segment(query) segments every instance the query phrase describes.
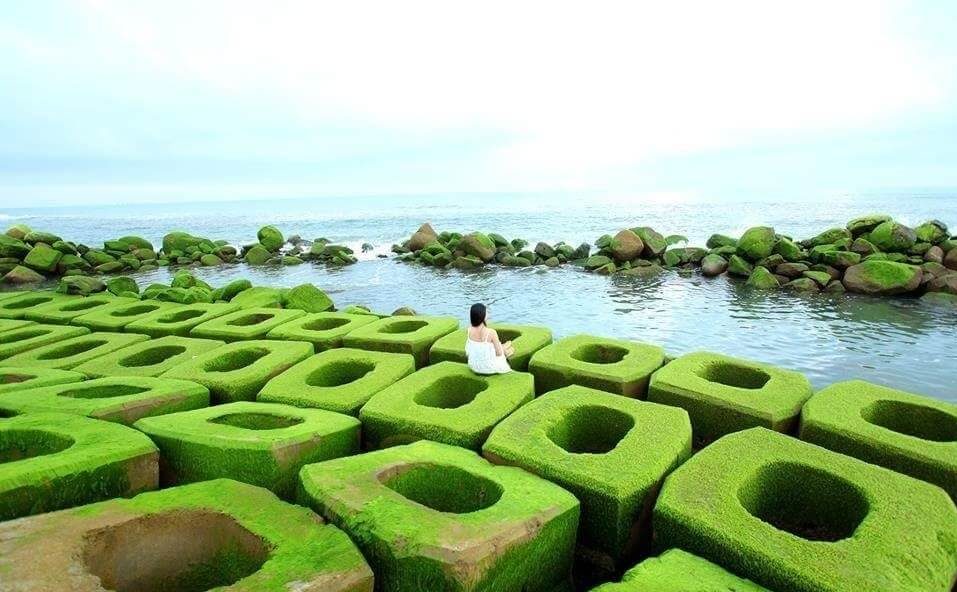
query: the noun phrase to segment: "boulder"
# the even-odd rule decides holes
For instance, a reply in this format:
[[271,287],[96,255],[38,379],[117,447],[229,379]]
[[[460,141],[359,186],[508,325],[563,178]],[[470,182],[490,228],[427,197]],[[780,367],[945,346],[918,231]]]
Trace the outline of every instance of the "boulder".
[[260,265],[265,263],[270,260],[274,255],[261,245],[255,245],[247,251],[244,257],[247,264],[254,265]]
[[17,265],[3,276],[3,282],[7,284],[17,285],[37,283],[44,281],[44,276],[22,265]]
[[591,246],[587,243],[582,243],[575,249],[573,254],[568,258],[572,260],[579,259],[586,259],[590,256]]
[[817,292],[821,289],[818,283],[809,278],[799,278],[788,282],[782,286],[783,288],[794,291],[805,292]]
[[914,229],[918,241],[932,244],[936,244],[948,238],[948,228],[946,224],[937,220],[932,220],[923,223]]
[[332,310],[334,306],[330,297],[323,291],[314,285],[309,283],[305,283],[292,288],[284,295],[283,303],[285,308],[290,309],[303,310],[310,313],[326,312]]
[[613,238],[608,248],[616,261],[622,262],[637,258],[641,254],[644,249],[644,243],[634,231],[625,229],[618,232]]
[[544,261],[545,266],[552,268],[559,266],[561,262],[560,261],[557,257],[550,257]]
[[807,247],[812,247],[825,244],[834,244],[843,239],[851,239],[852,235],[850,231],[845,228],[832,228],[825,231],[812,238],[805,241]]
[[120,237],[117,241],[126,245],[126,250],[146,249],[152,251],[154,250],[152,243],[141,237],[133,235]]
[[779,281],[768,269],[761,266],[756,266],[749,277],[746,284],[752,288],[765,290],[770,289],[775,289],[780,287]]
[[29,227],[23,224],[15,224],[7,229],[5,235],[9,237],[21,240],[28,234],[32,231]]
[[243,278],[243,279],[234,280],[221,288],[221,299],[225,301],[230,301],[237,295],[245,290],[252,288],[252,283],[247,279]]
[[115,260],[95,266],[94,271],[101,274],[107,274],[122,271],[125,267],[124,263]]
[[609,257],[602,255],[593,255],[588,258],[584,263],[584,267],[589,270],[595,270],[604,266],[612,262]]
[[527,267],[531,265],[530,261],[524,257],[508,255],[502,259],[501,264],[506,266],[515,267]]
[[83,259],[95,267],[103,264],[117,261],[114,257],[101,250],[95,249],[91,249],[82,255]]
[[419,228],[411,237],[409,243],[408,248],[413,251],[417,251],[423,248],[427,245],[437,240],[438,236],[429,223],[424,223]]
[[139,294],[140,290],[135,280],[129,277],[123,276],[110,278],[106,282],[106,289],[115,295],[119,295],[125,293],[134,293]]
[[897,222],[891,220],[882,223],[872,230],[868,236],[868,240],[872,243],[879,249],[883,251],[896,252],[904,252],[913,247],[917,240],[916,232],[912,229]]
[[489,233],[487,235],[496,247],[510,247],[510,242],[501,235],[497,233]]
[[738,240],[728,236],[720,234],[712,234],[706,242],[706,247],[713,249],[724,247],[737,247]]
[[272,252],[276,252],[279,251],[285,242],[284,236],[279,229],[272,225],[268,225],[259,229],[257,233],[257,238],[259,242],[263,247]]
[[56,241],[50,246],[64,254],[72,254],[74,255],[78,253],[77,249],[72,243],[65,241]]
[[927,286],[928,292],[943,292],[957,295],[957,272],[953,273],[950,273],[931,279]]
[[890,216],[882,214],[872,214],[856,218],[850,221],[846,226],[847,230],[855,237],[869,232],[882,223],[891,220]]
[[857,264],[861,261],[861,255],[851,251],[826,251],[822,256],[821,261],[826,264],[834,267],[838,269],[844,269]]
[[664,272],[664,268],[656,264],[652,264],[650,265],[644,265],[632,267],[631,268],[619,271],[618,274],[622,276],[635,277],[648,277],[655,276]]
[[182,231],[174,231],[167,234],[163,237],[163,252],[169,255],[173,251],[177,251],[184,253],[191,248],[197,248],[201,244],[209,242],[208,239],[194,236]]
[[883,260],[869,260],[847,268],[843,278],[843,284],[848,291],[858,293],[878,295],[891,295],[911,292],[918,288],[921,282],[922,272],[919,267]]
[[37,271],[52,272],[56,267],[63,255],[63,253],[54,249],[47,244],[42,242],[37,242],[23,260],[24,265]]
[[413,308],[406,306],[397,309],[391,313],[391,316],[416,316],[417,314]]
[[859,237],[854,240],[850,246],[850,250],[861,255],[863,257],[877,252],[880,250],[872,243],[863,237]]
[[801,277],[804,272],[809,270],[808,265],[801,263],[790,262],[786,263],[782,263],[774,268],[775,273],[792,279]]
[[943,305],[947,305],[957,307],[957,295],[941,292],[927,292],[919,299],[924,302]]
[[846,290],[843,284],[838,280],[831,280],[827,285],[824,290],[825,292],[833,294],[843,294]]
[[741,277],[749,277],[753,270],[751,264],[737,255],[732,255],[729,259],[728,274]]
[[302,259],[298,257],[290,255],[285,255],[280,259],[281,264],[287,266],[298,265],[303,263]]
[[538,242],[534,249],[535,254],[544,259],[548,259],[555,256],[555,252],[553,247],[543,242]]
[[945,275],[951,271],[940,263],[928,261],[922,264],[921,267],[924,270],[925,274],[929,274],[935,277]]
[[200,259],[200,263],[204,266],[218,266],[223,264],[223,262],[220,258],[213,254],[203,254]]
[[38,243],[44,243],[51,246],[53,243],[63,240],[58,236],[49,232],[37,231],[31,231],[22,238],[23,241],[29,244],[34,245]]
[[781,256],[787,261],[792,262],[800,261],[806,257],[806,252],[789,238],[782,237],[775,246],[775,252]]
[[829,273],[822,271],[816,271],[808,270],[802,274],[805,278],[810,279],[818,284],[822,287],[825,287],[835,279]]
[[5,258],[14,258],[21,261],[31,251],[31,247],[19,239],[5,235],[0,235],[0,257]]
[[97,278],[88,276],[76,276],[62,277],[55,291],[61,293],[88,296],[88,295],[105,291],[107,287],[103,281]]
[[739,255],[750,261],[757,261],[766,257],[772,254],[777,241],[774,228],[761,226],[748,229],[739,240],[737,246]]
[[938,246],[934,245],[924,252],[923,257],[924,261],[938,263],[943,263],[945,252]]
[[462,237],[459,242],[458,247],[467,254],[474,256],[487,263],[493,259],[495,255],[495,245],[486,235],[480,232],[472,232]]
[[708,277],[714,277],[723,273],[728,269],[728,261],[719,255],[709,254],[702,259],[701,264],[702,273]]
[[943,260],[943,265],[948,268],[953,270],[957,270],[957,248],[953,248],[947,252]]
[[644,245],[643,255],[646,257],[656,257],[660,255],[667,249],[668,243],[665,237],[650,227],[638,227],[631,229],[641,240]]

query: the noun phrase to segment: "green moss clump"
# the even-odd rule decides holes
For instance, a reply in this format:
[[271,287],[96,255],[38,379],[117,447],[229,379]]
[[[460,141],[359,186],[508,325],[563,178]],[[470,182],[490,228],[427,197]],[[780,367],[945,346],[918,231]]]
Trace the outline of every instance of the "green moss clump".
[[195,303],[158,311],[138,319],[125,325],[124,330],[133,333],[142,333],[154,337],[160,337],[170,335],[188,336],[193,328],[207,321],[238,310],[239,306],[234,303]]
[[265,336],[269,339],[304,341],[312,343],[317,352],[342,346],[343,337],[358,327],[375,321],[378,317],[368,314],[354,314],[342,312],[322,312],[307,314],[274,328]]
[[579,532],[579,554],[606,573],[613,573],[628,564],[639,547],[647,548],[651,541],[650,522],[644,512],[650,507],[665,476],[690,457],[692,432],[687,413],[680,409],[632,399],[576,385],[552,391],[520,408],[495,427],[482,449],[484,456],[497,463],[517,466],[551,481],[573,493],[583,503]]
[[381,448],[423,439],[479,450],[495,425],[534,397],[533,377],[529,374],[516,372],[486,376],[476,375],[466,365],[452,362],[441,362],[418,371],[375,394],[361,410],[359,416],[363,424],[364,443],[369,448]]
[[257,396],[258,401],[281,403],[302,407],[319,408],[355,416],[363,405],[375,394],[415,371],[414,361],[410,355],[340,348],[321,352],[304,360],[271,380],[264,386]]
[[283,301],[283,306],[287,309],[293,309],[311,313],[319,313],[330,311],[334,308],[334,304],[327,294],[317,287],[312,284],[307,283],[292,288],[284,294]]
[[768,592],[765,588],[741,578],[706,560],[678,549],[670,549],[658,557],[646,559],[626,572],[620,583],[609,583],[593,588],[592,592]]
[[646,391],[649,378],[664,362],[664,351],[658,346],[628,341],[584,335],[579,335],[563,339],[540,350],[533,355],[529,363],[529,371],[535,376],[536,390],[539,394],[569,385],[576,384],[632,397],[643,397]]
[[0,332],[0,359],[7,359],[18,354],[43,346],[86,335],[90,333],[89,329],[82,327],[76,327],[52,325],[33,324],[20,328]]
[[12,391],[47,386],[79,382],[85,379],[85,375],[79,372],[64,370],[28,368],[5,366],[0,366],[0,394]]
[[71,320],[71,324],[85,327],[97,331],[123,331],[127,325],[159,312],[166,312],[182,307],[179,303],[154,301],[137,301],[131,302],[126,299],[114,299],[111,303],[88,312]]
[[[0,521],[61,509],[117,496],[127,496],[158,487],[158,452],[152,442],[141,433],[123,426],[63,413],[31,413],[0,421]],[[0,557],[0,573],[4,573],[2,561]]]
[[472,452],[439,443],[422,441],[407,445],[306,466],[301,472],[301,499],[348,533],[374,568],[377,590],[384,592],[474,590],[522,590],[528,592],[550,592],[568,579],[579,512],[578,500],[558,486],[513,467],[494,466]]
[[228,341],[239,341],[265,338],[269,331],[304,315],[302,310],[288,310],[273,308],[245,308],[215,318],[198,325],[190,330],[190,336],[195,337]]
[[75,295],[70,295],[47,291],[30,291],[28,292],[16,292],[0,300],[0,318],[7,319],[23,319],[26,313],[30,312],[37,307],[54,302],[63,302],[69,300],[75,300],[83,297]]
[[737,243],[738,255],[752,262],[756,262],[771,255],[777,242],[777,237],[773,228],[769,227],[754,227],[745,231]]
[[118,333],[98,332],[73,337],[31,349],[7,358],[6,363],[15,366],[46,368],[69,370],[85,362],[136,343],[148,340],[147,336],[141,335]]
[[[548,328],[526,325],[502,324],[493,324],[489,326],[496,330],[502,344],[510,340],[515,352],[508,360],[510,366],[516,370],[525,371],[533,354],[552,342],[552,333]],[[432,345],[429,354],[430,364],[442,361],[466,362],[465,348],[467,337],[467,329],[463,328],[441,338]]]
[[168,336],[135,344],[96,358],[77,366],[75,370],[92,377],[144,376],[151,377],[158,377],[169,369],[192,359],[197,356],[224,345],[224,341]]
[[418,316],[412,318],[400,316],[389,317],[358,327],[343,338],[343,345],[347,347],[370,350],[412,354],[416,361],[416,366],[420,368],[427,365],[430,347],[441,337],[458,329],[458,321],[452,317]]

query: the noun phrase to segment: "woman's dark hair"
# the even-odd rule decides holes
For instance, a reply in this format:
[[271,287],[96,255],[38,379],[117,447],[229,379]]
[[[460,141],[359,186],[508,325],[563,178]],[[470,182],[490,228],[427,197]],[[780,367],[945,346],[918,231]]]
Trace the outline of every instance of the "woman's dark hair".
[[473,327],[477,327],[485,323],[486,315],[486,306],[481,303],[474,303],[470,309],[470,322]]

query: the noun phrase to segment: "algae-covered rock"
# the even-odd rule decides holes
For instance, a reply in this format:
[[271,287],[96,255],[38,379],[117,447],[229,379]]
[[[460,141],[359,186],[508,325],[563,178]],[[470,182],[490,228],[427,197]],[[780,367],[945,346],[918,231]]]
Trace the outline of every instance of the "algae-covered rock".
[[255,245],[246,252],[244,257],[247,264],[254,265],[260,265],[269,261],[274,256],[263,245],[258,244]]
[[123,276],[110,278],[106,282],[106,289],[115,295],[120,295],[124,293],[132,293],[139,294],[139,288],[135,280],[129,277]]
[[821,289],[818,283],[809,278],[797,278],[783,285],[782,287],[789,290],[801,292],[817,292]]
[[851,251],[859,254],[863,257],[879,252],[879,249],[872,243],[863,237],[859,237],[854,240],[850,246]]
[[761,266],[756,266],[753,270],[747,281],[747,285],[753,288],[765,290],[768,289],[775,289],[781,286],[777,279],[768,269]]
[[737,247],[738,242],[737,239],[721,234],[712,234],[706,242],[706,247],[713,249],[724,247]]
[[406,306],[397,309],[391,313],[391,316],[416,316],[417,314],[413,308]]
[[849,251],[827,251],[823,253],[821,261],[838,269],[845,269],[860,262],[861,260],[861,255],[855,252]]
[[775,274],[784,276],[790,278],[794,278],[801,277],[804,272],[808,271],[809,267],[806,264],[793,262],[788,262],[777,265],[773,270]]
[[31,247],[19,239],[5,235],[0,235],[0,257],[7,258],[13,258],[21,260],[31,251]]
[[594,270],[604,266],[612,262],[609,257],[602,255],[594,255],[585,260],[584,267],[589,270]]
[[295,287],[289,290],[285,295],[284,304],[285,308],[291,309],[302,310],[312,313],[323,312],[331,310],[334,308],[333,302],[326,293],[314,285],[307,283]]
[[750,261],[757,261],[766,257],[772,254],[777,241],[776,235],[773,228],[761,226],[748,229],[740,238],[737,246],[739,255]]
[[91,294],[105,291],[107,287],[103,281],[97,278],[88,276],[69,276],[61,279],[56,289],[58,293],[73,294],[87,296]]
[[38,243],[44,243],[47,245],[51,245],[54,243],[62,240],[62,238],[52,233],[40,231],[32,231],[23,237],[23,241],[29,244],[34,245]]
[[782,237],[775,246],[775,252],[785,259],[786,261],[795,262],[802,260],[807,254],[795,243],[791,240],[785,237]]
[[21,265],[17,265],[3,276],[3,282],[7,284],[18,285],[37,283],[42,282],[45,278],[40,274],[33,270]]
[[945,292],[951,294],[957,294],[957,272],[954,272],[935,277],[928,282],[927,287],[928,291],[933,292]]
[[174,251],[178,251],[184,253],[191,249],[196,249],[201,244],[211,242],[207,239],[194,236],[182,231],[173,231],[164,236],[163,241],[163,252],[169,255]]
[[499,234],[495,233],[488,233],[488,237],[493,242],[496,247],[506,247],[510,246],[509,241]]
[[83,259],[95,267],[107,263],[116,261],[116,258],[103,251],[96,249],[91,249],[82,255]]
[[281,290],[269,287],[252,287],[241,292],[232,298],[230,302],[243,308],[281,308],[284,300],[284,296]]
[[518,256],[513,256],[509,255],[502,259],[501,264],[506,266],[513,267],[529,267],[532,263],[526,258]]
[[808,270],[803,273],[803,276],[816,282],[822,287],[826,287],[834,278],[828,273],[823,271],[818,271]]
[[554,248],[546,243],[540,242],[536,244],[534,249],[534,253],[543,259],[547,259],[553,257],[555,254]]
[[846,226],[847,230],[855,237],[871,231],[881,224],[891,220],[890,216],[882,214],[872,214],[852,219]]
[[200,263],[204,266],[210,267],[222,265],[223,261],[217,256],[213,254],[204,254],[200,259]]
[[259,229],[257,233],[257,238],[259,242],[263,247],[272,252],[278,251],[283,245],[285,241],[282,233],[274,226],[268,225]]
[[916,232],[912,229],[901,224],[891,220],[882,223],[872,230],[868,236],[869,241],[882,251],[903,252],[913,247],[917,240]]
[[625,229],[618,232],[613,238],[608,248],[616,261],[620,262],[629,261],[638,257],[644,249],[644,243],[634,231]]
[[409,243],[408,248],[412,251],[416,251],[420,250],[429,244],[437,240],[438,236],[429,223],[424,223],[419,228],[411,237]]
[[709,254],[704,257],[701,262],[702,273],[706,276],[713,277],[724,273],[728,267],[728,261],[719,255]]
[[7,229],[5,233],[6,236],[16,239],[21,240],[28,234],[32,231],[29,226],[22,224],[15,224]]
[[943,260],[943,265],[948,268],[953,270],[957,270],[957,248],[953,248],[947,252]]
[[656,276],[664,272],[664,268],[656,264],[649,265],[644,265],[632,267],[631,268],[618,271],[618,275],[629,277],[651,277]]
[[826,244],[834,244],[843,239],[851,239],[852,237],[851,232],[845,228],[832,228],[825,231],[810,239],[805,242],[808,247],[813,247]]
[[559,266],[561,262],[558,257],[550,257],[544,261],[545,266],[552,268]]
[[480,232],[473,232],[462,237],[459,242],[458,247],[467,254],[474,256],[487,263],[493,259],[495,255],[495,245],[486,235]]
[[252,287],[250,280],[244,278],[242,279],[234,280],[221,288],[220,299],[226,301],[230,301],[239,293]]
[[743,258],[737,255],[732,255],[729,260],[728,270],[728,274],[740,277],[749,277],[753,270],[752,266]]
[[302,264],[303,260],[298,257],[290,255],[285,255],[280,259],[281,264],[285,266],[290,266]]
[[665,237],[650,227],[639,227],[631,229],[642,241],[644,245],[643,255],[647,257],[656,257],[663,253],[667,248],[669,244],[666,240]]
[[923,223],[915,228],[916,237],[918,241],[932,244],[936,244],[948,238],[948,228],[946,224],[937,220],[932,220]]
[[891,295],[910,292],[915,290],[919,287],[923,273],[919,267],[885,260],[868,260],[847,269],[843,278],[843,284],[848,291],[865,294],[884,295]]
[[48,272],[52,272],[56,267],[63,255],[60,251],[55,250],[46,243],[38,242],[34,246],[23,260],[25,266],[38,271]]

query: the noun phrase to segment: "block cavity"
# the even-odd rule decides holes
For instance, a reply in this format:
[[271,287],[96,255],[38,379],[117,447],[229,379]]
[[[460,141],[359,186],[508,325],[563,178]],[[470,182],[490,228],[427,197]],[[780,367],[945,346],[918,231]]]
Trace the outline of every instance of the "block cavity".
[[72,320],[90,312],[101,309],[119,302],[129,304],[139,301],[131,298],[119,298],[111,294],[105,294],[88,296],[73,300],[51,302],[31,309],[25,313],[24,318],[42,323],[53,324],[70,324]]
[[89,334],[89,330],[82,327],[32,324],[0,333],[0,359],[6,359],[18,354],[46,345]]
[[270,339],[304,341],[312,343],[316,352],[342,347],[342,340],[345,335],[357,328],[375,321],[378,317],[370,315],[335,312],[321,312],[308,314],[272,329],[266,337]]
[[133,344],[148,340],[147,336],[143,335],[101,332],[97,332],[58,341],[44,346],[32,348],[24,352],[7,358],[5,363],[13,366],[34,367],[58,369],[71,369],[83,363]]
[[77,366],[74,370],[93,377],[120,376],[146,376],[157,377],[172,368],[193,359],[199,355],[213,350],[223,345],[222,341],[174,336],[168,336],[138,343],[94,359]]
[[170,312],[185,306],[177,303],[150,300],[128,302],[123,299],[114,299],[114,302],[75,318],[70,323],[74,325],[83,326],[96,331],[123,331],[126,326],[134,322],[160,312]]
[[452,317],[416,316],[397,316],[383,318],[356,328],[343,338],[343,346],[369,350],[412,354],[416,361],[416,367],[420,368],[428,364],[429,349],[441,337],[458,329],[458,321]]
[[302,316],[306,313],[301,310],[269,308],[250,308],[229,313],[203,323],[191,329],[190,336],[227,341],[238,341],[264,338],[273,329]]
[[87,377],[80,372],[53,369],[31,368],[4,366],[0,368],[0,394],[12,391],[47,386],[78,382],[83,380]]
[[155,337],[159,337],[171,335],[188,336],[193,328],[207,321],[235,311],[239,309],[239,305],[228,303],[195,303],[166,310],[160,310],[131,322],[125,325],[124,330],[133,333],[141,333]]
[[23,319],[26,313],[31,311],[38,307],[55,302],[62,302],[70,300],[77,300],[82,298],[81,296],[61,294],[50,291],[31,291],[27,292],[21,292],[6,298],[0,299],[0,318],[9,319]]

